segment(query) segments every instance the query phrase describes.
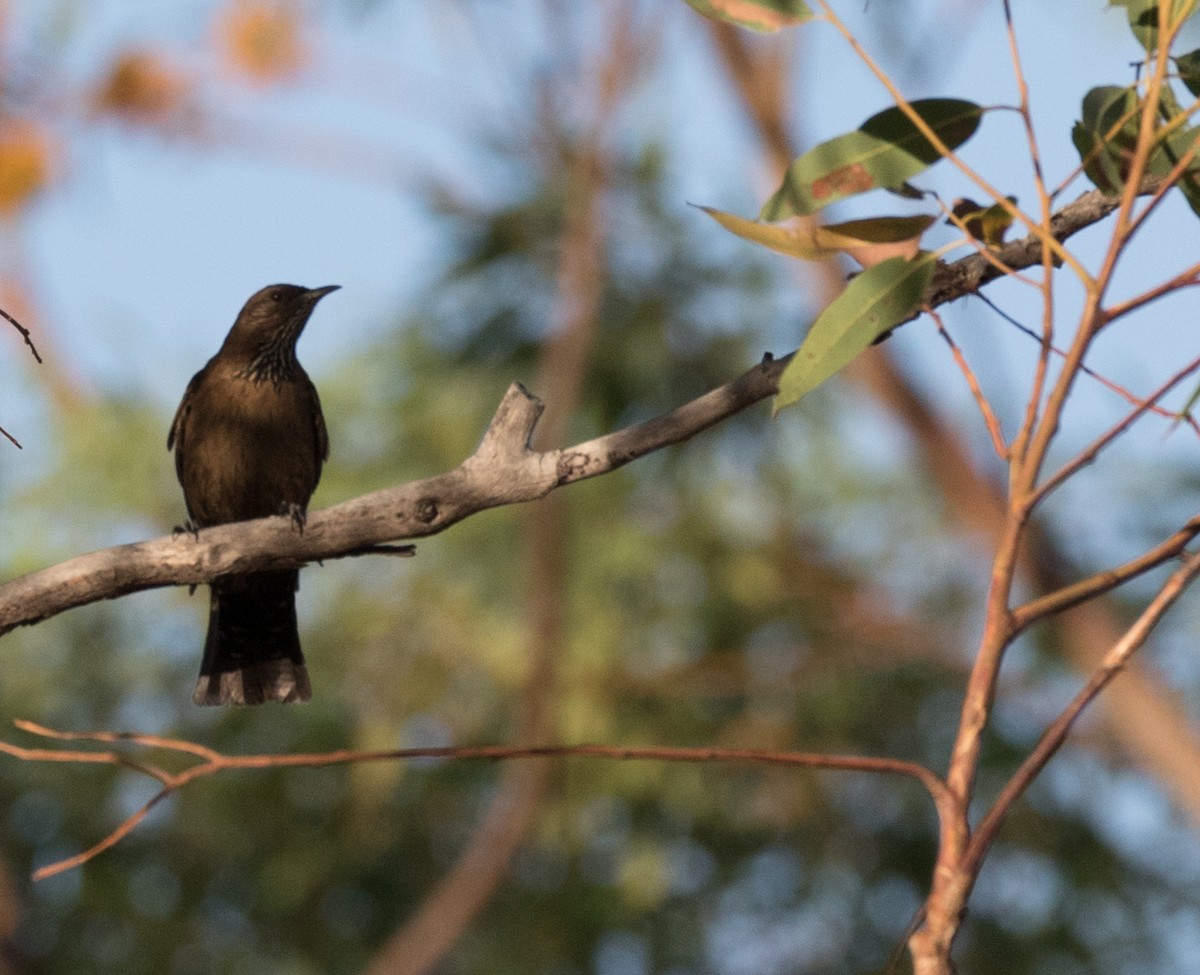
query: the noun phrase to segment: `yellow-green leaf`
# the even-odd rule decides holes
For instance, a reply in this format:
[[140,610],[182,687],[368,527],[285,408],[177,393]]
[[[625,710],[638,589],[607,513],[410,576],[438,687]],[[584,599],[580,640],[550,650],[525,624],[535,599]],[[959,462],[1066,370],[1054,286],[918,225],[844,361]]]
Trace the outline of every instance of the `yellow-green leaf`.
[[920,237],[934,221],[934,217],[926,215],[876,217],[823,226],[810,221],[795,220],[773,224],[752,220],[709,207],[699,207],[723,227],[738,236],[786,255],[806,260],[821,260],[842,252],[848,253],[866,267],[894,256],[913,257],[918,250]]
[[730,23],[759,32],[774,33],[785,27],[798,24],[813,17],[812,11],[803,0],[687,0],[690,6],[706,17]]
[[713,208],[699,207],[726,229],[740,237],[788,256],[809,260],[817,260],[827,256],[828,252],[821,249],[814,237],[815,224],[797,221],[772,224],[746,218]]

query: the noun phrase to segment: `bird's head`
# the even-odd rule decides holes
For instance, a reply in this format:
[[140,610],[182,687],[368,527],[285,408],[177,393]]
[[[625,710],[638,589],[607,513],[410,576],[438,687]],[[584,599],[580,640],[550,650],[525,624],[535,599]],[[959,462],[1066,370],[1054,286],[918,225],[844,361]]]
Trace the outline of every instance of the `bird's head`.
[[225,351],[241,351],[255,355],[268,348],[277,350],[293,348],[318,301],[341,286],[333,285],[312,289],[290,284],[274,284],[263,288],[250,297],[241,310],[226,340]]

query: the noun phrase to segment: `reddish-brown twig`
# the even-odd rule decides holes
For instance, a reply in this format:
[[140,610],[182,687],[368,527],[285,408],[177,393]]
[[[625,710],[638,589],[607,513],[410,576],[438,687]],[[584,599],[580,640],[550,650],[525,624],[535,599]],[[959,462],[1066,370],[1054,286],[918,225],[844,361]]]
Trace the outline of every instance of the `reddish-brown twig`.
[[[1148,402],[1127,388],[1082,363],[1079,371],[1135,406]],[[1036,332],[1003,309],[982,292],[978,292],[975,296],[1009,324],[1028,337],[1041,344],[1043,340]],[[1152,402],[1148,407],[1149,412],[1175,421],[1179,419],[1175,412]],[[1061,358],[1067,354],[1058,345],[1050,344],[1048,351]],[[1185,420],[1195,432],[1200,433],[1200,424],[1190,417]]]
[[1000,459],[1007,462],[1009,458],[1009,449],[1004,439],[999,421],[978,380],[959,347],[948,333],[939,314],[931,308],[925,310],[936,324],[938,331],[949,347],[956,363],[962,372],[979,408],[992,440],[995,452]]
[[1200,357],[1196,357],[1171,376],[1145,399],[1135,401],[1135,408],[1039,485],[1029,494],[1026,504],[1030,511],[1048,495],[1080,469],[1094,461],[1101,451],[1108,446],[1141,416],[1151,411],[1161,398],[1200,367]]
[[40,867],[32,876],[37,881],[80,866],[117,843],[130,833],[160,801],[193,781],[230,769],[315,768],[354,763],[418,759],[469,760],[506,760],[540,758],[588,757],[612,760],[647,760],[677,762],[730,762],[902,775],[919,781],[933,799],[940,816],[944,812],[948,798],[944,782],[937,774],[917,763],[893,758],[726,748],[624,747],[591,744],[524,746],[476,746],[400,749],[381,751],[339,750],[321,753],[269,754],[230,756],[187,740],[122,732],[62,732],[27,721],[15,721],[21,730],[54,740],[128,744],[193,756],[200,761],[179,772],[169,772],[156,765],[138,762],[120,752],[31,749],[0,742],[0,752],[25,761],[38,761],[119,765],[139,771],[160,781],[162,789],[94,846],[74,856]]
[[1180,289],[1200,285],[1200,262],[1197,262],[1179,273],[1138,295],[1105,309],[1105,321],[1110,322],[1166,295]]
[[1011,808],[1061,747],[1074,723],[1086,708],[1124,668],[1132,656],[1141,646],[1169,608],[1200,572],[1200,553],[1188,555],[1182,564],[1169,578],[1135,622],[1112,648],[1101,665],[1054,722],[1044,732],[1034,749],[1007,783],[994,804],[973,833],[963,861],[963,871],[970,875],[975,876],[989,848]]
[[1011,615],[1014,633],[1020,632],[1039,620],[1071,608],[1108,591],[1179,556],[1190,542],[1200,534],[1200,516],[1199,514],[1165,540],[1137,557],[1119,566],[1105,570],[1032,600],[1014,609]]

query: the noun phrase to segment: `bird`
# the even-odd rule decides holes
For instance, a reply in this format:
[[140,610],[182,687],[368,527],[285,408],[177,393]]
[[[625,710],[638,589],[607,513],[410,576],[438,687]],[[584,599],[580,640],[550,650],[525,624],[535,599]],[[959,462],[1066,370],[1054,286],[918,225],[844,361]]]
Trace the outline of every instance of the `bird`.
[[[190,380],[167,435],[193,533],[210,526],[276,515],[290,516],[302,532],[308,506],[329,452],[328,436],[317,390],[296,357],[296,344],[318,301],[341,286],[333,285],[312,289],[284,283],[263,287],[246,301],[217,354]],[[211,581],[209,619],[200,672],[192,699],[198,706],[253,705],[271,701],[290,703],[311,700],[311,686],[299,639],[295,603],[300,571],[284,570],[224,576]]]

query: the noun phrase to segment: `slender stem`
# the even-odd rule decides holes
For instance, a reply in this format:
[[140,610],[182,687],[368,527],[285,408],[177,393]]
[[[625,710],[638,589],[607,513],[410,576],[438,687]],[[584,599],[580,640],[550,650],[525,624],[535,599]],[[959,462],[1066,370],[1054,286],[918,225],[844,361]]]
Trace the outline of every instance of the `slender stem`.
[[1108,307],[1105,312],[1106,320],[1111,321],[1123,316],[1172,292],[1187,287],[1192,287],[1200,284],[1200,262],[1197,262],[1166,281],[1148,289],[1140,294]]
[[945,784],[933,771],[917,763],[894,758],[726,748],[624,747],[594,744],[415,748],[380,751],[340,750],[322,753],[268,754],[227,756],[185,740],[111,732],[58,732],[30,722],[19,722],[20,727],[33,733],[61,740],[115,741],[199,756],[210,756],[179,773],[165,773],[156,766],[144,765],[119,752],[61,751],[22,748],[0,741],[0,752],[25,761],[125,765],[158,779],[165,787],[94,846],[81,853],[38,869],[33,879],[43,879],[81,865],[125,838],[163,798],[196,780],[232,769],[316,768],[355,763],[419,759],[464,760],[504,760],[580,757],[627,761],[631,760],[691,763],[729,763],[785,766],[906,776],[920,783],[932,798],[940,820],[947,821],[953,807]]
[[1005,442],[999,421],[978,380],[961,350],[946,329],[940,315],[936,311],[930,310],[929,314],[934,321],[941,336],[947,344],[955,361],[964,377],[982,415],[992,441],[994,450],[1000,459],[1007,461],[1009,454],[1009,448]]
[[1096,439],[1055,473],[1040,484],[1027,500],[1030,507],[1034,507],[1075,473],[1095,460],[1101,451],[1111,444],[1140,417],[1153,410],[1160,399],[1186,378],[1200,368],[1200,357],[1197,357],[1176,372],[1146,398],[1136,403],[1135,408]]
[[1171,576],[1135,622],[1112,648],[1102,664],[1059,716],[1044,732],[1034,749],[1003,789],[993,806],[980,822],[969,844],[963,864],[964,869],[975,875],[1009,812],[1015,803],[1062,746],[1073,724],[1088,706],[1121,671],[1135,652],[1139,649],[1166,612],[1200,572],[1200,554],[1191,554]]
[[1200,534],[1200,516],[1196,516],[1162,542],[1136,558],[1119,566],[1100,572],[1030,601],[1014,609],[1012,615],[1015,633],[1022,631],[1037,621],[1071,608],[1113,589],[1132,579],[1149,571],[1180,555],[1188,544]]

